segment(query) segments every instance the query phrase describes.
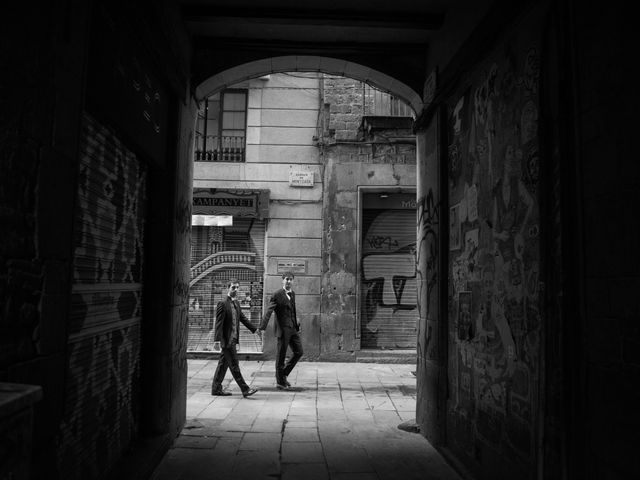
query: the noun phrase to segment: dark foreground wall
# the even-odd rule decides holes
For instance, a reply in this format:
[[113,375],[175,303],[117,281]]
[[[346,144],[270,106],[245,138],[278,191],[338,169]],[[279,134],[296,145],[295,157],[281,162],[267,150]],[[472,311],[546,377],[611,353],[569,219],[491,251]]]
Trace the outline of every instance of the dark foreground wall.
[[[70,309],[70,275],[72,263],[73,209],[77,192],[79,128],[82,106],[78,93],[83,91],[87,40],[86,21],[90,12],[85,5],[79,5],[72,19],[44,1],[36,5],[17,6],[11,14],[2,14],[2,44],[0,63],[3,67],[3,84],[0,90],[2,109],[0,124],[0,278],[0,377],[1,381],[39,385],[43,388],[43,399],[36,407],[34,424],[33,472],[36,476],[57,466],[56,441],[64,412],[68,328]],[[34,15],[34,9],[40,9],[39,15]]]
[[449,207],[448,266],[448,341],[449,395],[447,405],[448,445],[473,468],[489,470],[500,478],[526,478],[536,470],[542,329],[545,312],[541,257],[538,118],[540,109],[539,86],[542,23],[539,15],[529,14],[513,24],[496,47],[462,79],[446,105],[448,203]]
[[[2,115],[0,122],[0,197],[2,234],[0,238],[0,381],[41,385],[44,394],[35,411],[32,473],[34,478],[103,478],[115,469],[124,452],[141,439],[154,439],[153,448],[159,455],[184,422],[186,374],[184,343],[188,265],[173,258],[188,259],[191,174],[190,137],[194,115],[187,87],[187,43],[175,22],[179,17],[165,6],[141,11],[135,6],[77,2],[62,8],[43,2],[3,16],[3,38],[0,62],[3,66]],[[138,464],[141,472],[154,465]]]
[[[432,117],[428,131],[447,154],[440,155],[441,195],[422,224],[426,267],[422,270],[426,292],[430,275],[436,275],[444,306],[428,309],[430,297],[425,293],[426,312],[419,339],[418,419],[426,435],[476,478],[633,478],[640,472],[637,435],[640,367],[638,360],[638,285],[640,262],[637,250],[640,234],[633,212],[639,203],[639,166],[633,159],[634,116],[638,103],[631,80],[623,68],[631,54],[631,14],[615,6],[597,9],[572,1],[536,4],[515,14],[500,1],[441,75],[436,101],[445,109]],[[445,238],[434,244],[426,234],[442,223],[447,225]],[[427,206],[433,182],[418,191]],[[441,380],[442,362],[446,361],[447,385]],[[446,318],[447,335],[437,335]],[[441,259],[429,264],[429,253]],[[438,168],[424,169],[436,175]],[[433,152],[427,144],[426,158]]]
[[425,133],[419,168],[419,267],[422,278],[418,374],[420,378],[417,418],[428,439],[444,448],[465,469],[478,478],[535,478],[538,467],[539,428],[545,310],[540,171],[540,75],[544,9],[523,9],[515,14],[496,10],[489,21],[495,28],[480,28],[479,36],[465,46],[454,74],[444,72],[436,101],[439,105]]
[[[574,169],[571,173],[579,179],[574,195],[579,205],[573,225],[577,234],[571,248],[575,250],[574,262],[581,265],[571,286],[582,300],[580,311],[568,312],[571,326],[566,338],[574,347],[566,352],[584,363],[573,381],[580,387],[572,401],[572,421],[575,428],[570,454],[572,459],[584,468],[581,478],[634,478],[640,474],[639,441],[640,414],[637,407],[640,402],[640,296],[640,225],[636,219],[640,196],[640,166],[636,160],[637,116],[639,101],[636,82],[627,69],[630,60],[636,56],[634,20],[629,6],[620,2],[603,9],[581,2],[572,2],[570,27],[574,30],[572,49],[575,63],[575,89],[562,92],[573,97],[576,132]],[[578,317],[580,322],[574,331]]]

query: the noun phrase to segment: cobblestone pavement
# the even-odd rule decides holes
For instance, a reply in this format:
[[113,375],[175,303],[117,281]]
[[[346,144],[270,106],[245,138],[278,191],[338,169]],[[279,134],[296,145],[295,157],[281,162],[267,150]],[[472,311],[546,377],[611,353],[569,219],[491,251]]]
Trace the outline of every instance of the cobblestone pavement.
[[423,436],[397,428],[404,422],[411,424],[415,418],[416,380],[412,372],[416,365],[400,364],[299,362],[289,378],[296,391],[280,391],[275,388],[274,361],[241,361],[240,366],[246,381],[260,392],[245,399],[228,372],[224,383],[233,396],[210,396],[211,380],[218,361],[193,359],[188,362],[187,424],[152,476],[153,480],[247,479],[316,480],[372,480],[419,479],[457,480],[461,479]]

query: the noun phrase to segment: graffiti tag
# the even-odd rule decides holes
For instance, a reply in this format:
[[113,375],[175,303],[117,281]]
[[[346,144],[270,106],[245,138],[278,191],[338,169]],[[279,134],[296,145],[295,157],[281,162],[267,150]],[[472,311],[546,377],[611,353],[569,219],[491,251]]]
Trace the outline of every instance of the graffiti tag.
[[367,239],[370,247],[376,249],[382,249],[386,248],[389,250],[400,247],[398,241],[389,236],[373,236]]

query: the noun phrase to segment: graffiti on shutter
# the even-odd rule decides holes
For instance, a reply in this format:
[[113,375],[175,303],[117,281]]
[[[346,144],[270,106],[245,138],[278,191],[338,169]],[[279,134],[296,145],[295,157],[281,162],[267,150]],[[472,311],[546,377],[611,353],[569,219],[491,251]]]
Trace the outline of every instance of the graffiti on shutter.
[[140,322],[142,314],[142,267],[147,174],[145,166],[119,140],[112,131],[102,126],[89,115],[84,115],[75,218],[73,279],[68,341],[67,371],[65,386],[65,408],[59,434],[58,466],[62,478],[102,478],[132,441],[138,430],[138,399],[140,364]]
[[407,349],[416,347],[417,336],[417,290],[415,264],[416,234],[416,216],[415,209],[381,209],[363,208],[361,275],[361,348]]

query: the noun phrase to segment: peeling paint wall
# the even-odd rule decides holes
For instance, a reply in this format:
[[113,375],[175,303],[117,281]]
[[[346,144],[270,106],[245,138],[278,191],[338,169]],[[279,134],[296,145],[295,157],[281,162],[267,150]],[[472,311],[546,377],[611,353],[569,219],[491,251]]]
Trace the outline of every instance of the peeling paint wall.
[[[385,156],[378,164],[371,154],[375,148],[374,144],[364,142],[357,144],[335,144],[324,148],[325,176],[323,198],[323,215],[324,221],[322,259],[320,352],[321,358],[347,361],[354,358],[354,352],[360,349],[358,318],[358,271],[359,187],[376,187],[392,189],[415,187],[415,146],[409,147],[410,151]],[[393,163],[394,159],[399,159],[404,157],[410,159],[411,163]]]
[[448,436],[453,450],[474,469],[481,471],[489,466],[499,478],[528,478],[535,471],[541,328],[543,311],[540,275],[541,266],[538,174],[539,168],[539,142],[538,133],[540,44],[536,29],[521,24],[474,69],[450,98],[447,104],[449,205],[449,314],[449,367]]

